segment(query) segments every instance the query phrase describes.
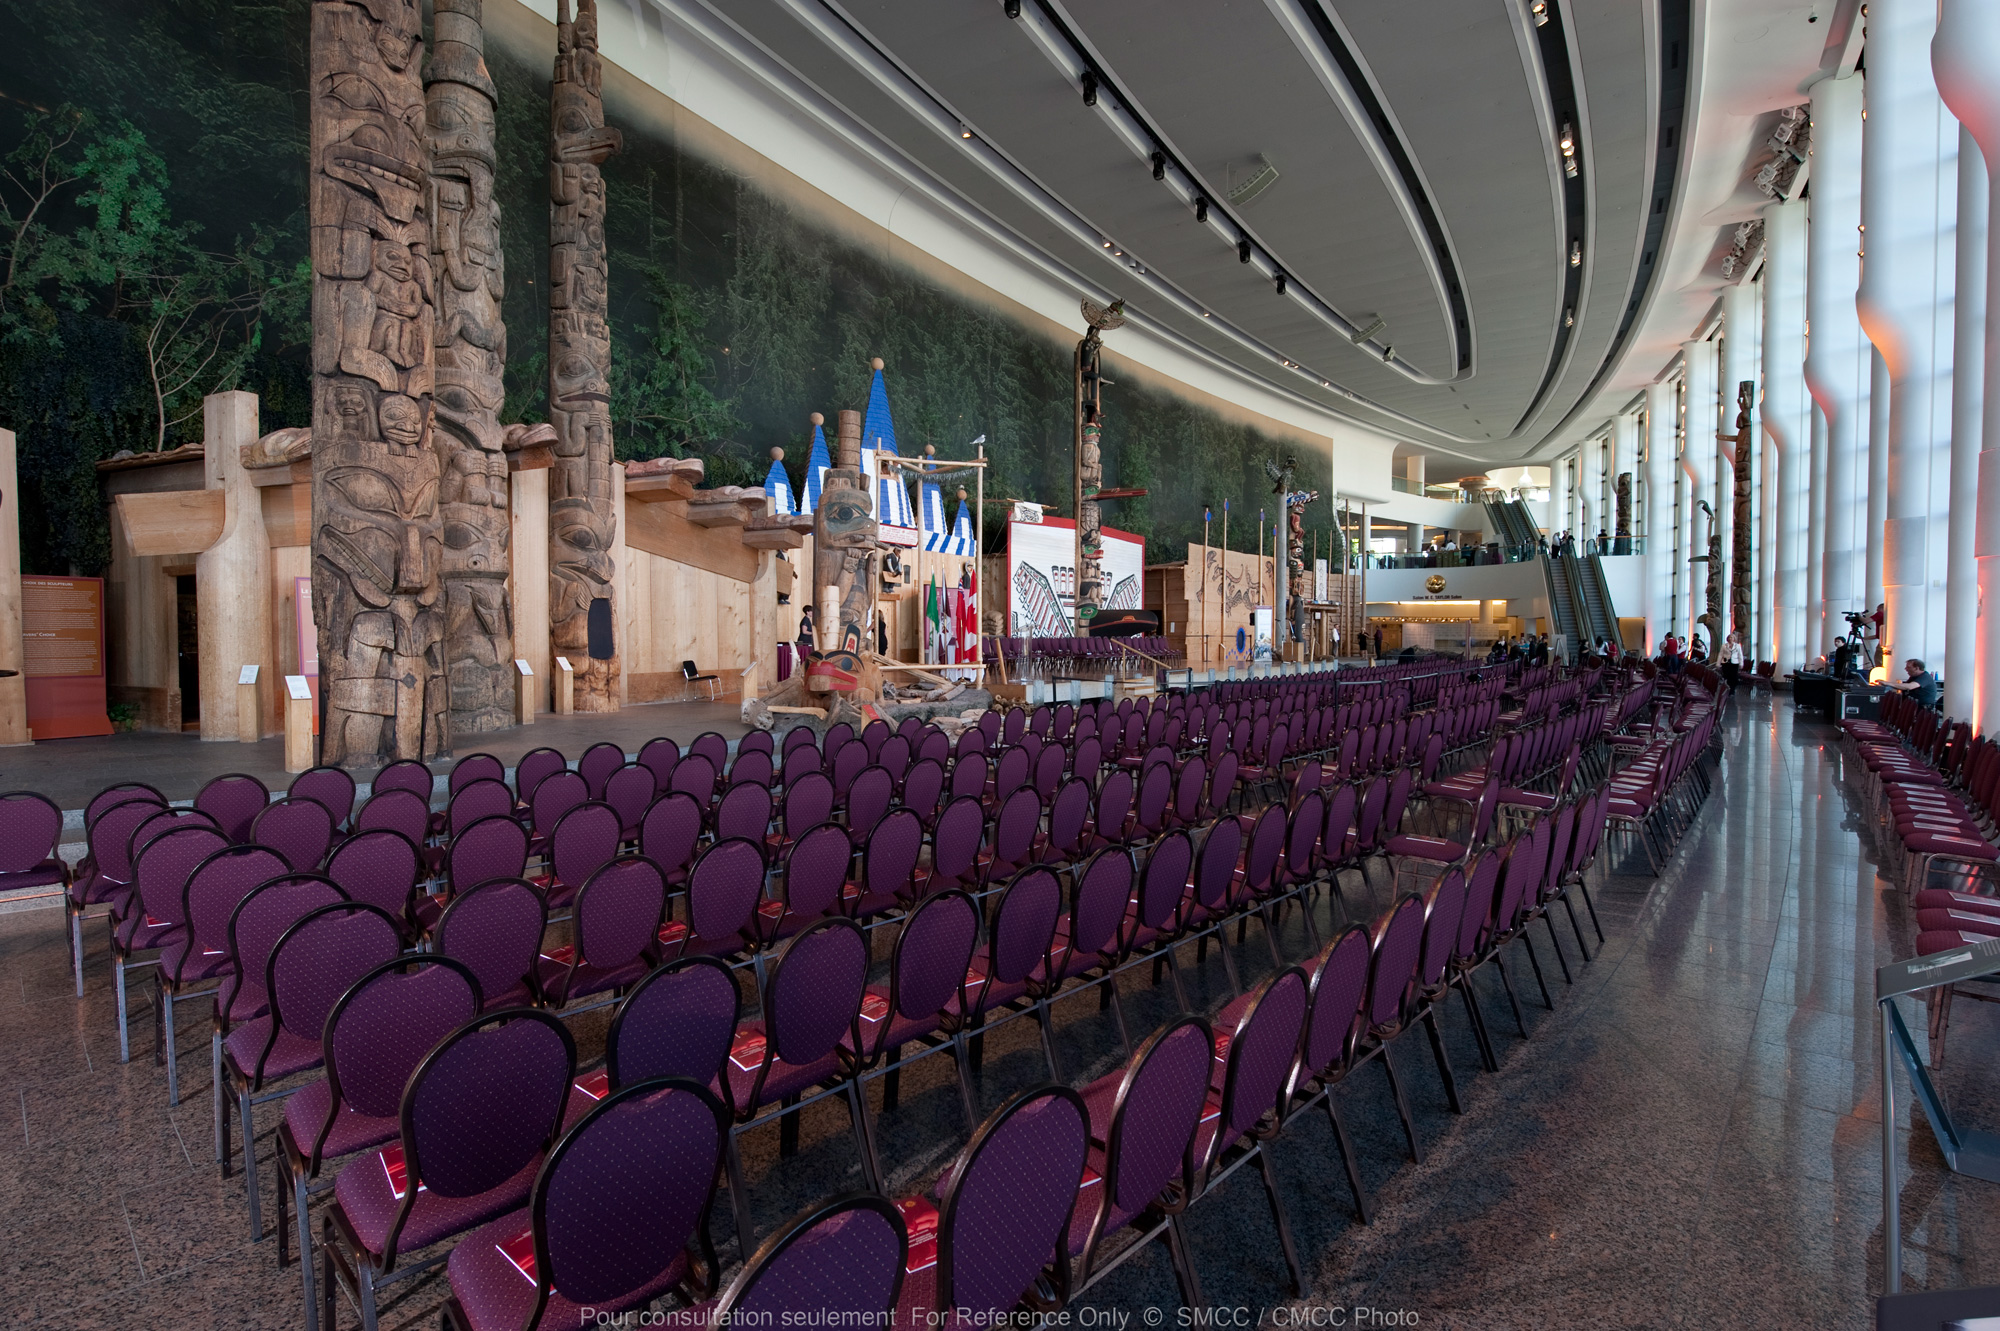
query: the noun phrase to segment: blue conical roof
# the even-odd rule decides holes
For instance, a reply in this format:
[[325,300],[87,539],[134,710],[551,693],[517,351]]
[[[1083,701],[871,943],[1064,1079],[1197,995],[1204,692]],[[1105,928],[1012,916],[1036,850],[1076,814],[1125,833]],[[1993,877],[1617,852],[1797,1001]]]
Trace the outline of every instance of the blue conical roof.
[[801,514],[812,514],[818,509],[822,492],[824,474],[832,465],[822,427],[816,423],[813,428],[812,445],[807,465],[805,501],[799,510]]

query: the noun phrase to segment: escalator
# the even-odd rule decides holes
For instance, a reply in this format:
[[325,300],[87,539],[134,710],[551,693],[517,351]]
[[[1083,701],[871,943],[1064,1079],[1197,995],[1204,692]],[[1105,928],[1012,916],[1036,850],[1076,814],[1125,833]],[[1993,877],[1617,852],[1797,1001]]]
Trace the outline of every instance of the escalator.
[[1518,500],[1486,501],[1484,507],[1493,526],[1496,539],[1504,546],[1515,549],[1534,547],[1542,534],[1523,502]]
[[1572,580],[1578,594],[1589,631],[1589,641],[1593,644],[1605,638],[1623,646],[1616,613],[1612,603],[1600,556],[1593,554],[1581,561],[1571,557],[1568,562],[1577,566]]
[[1564,660],[1573,662],[1581,640],[1582,610],[1575,591],[1575,559],[1540,555],[1539,560],[1548,594],[1552,634],[1560,637],[1564,648],[1559,654]]

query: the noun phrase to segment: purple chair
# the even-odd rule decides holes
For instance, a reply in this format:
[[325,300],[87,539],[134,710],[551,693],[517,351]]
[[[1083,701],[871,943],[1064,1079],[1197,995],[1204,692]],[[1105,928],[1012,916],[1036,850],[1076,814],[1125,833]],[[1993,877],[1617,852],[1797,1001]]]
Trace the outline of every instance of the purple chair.
[[897,727],[896,733],[906,739],[914,748],[920,741],[925,727],[924,722],[914,716],[906,716]]
[[988,764],[984,754],[973,753],[960,756],[952,764],[949,786],[949,798],[954,799],[969,796],[983,799],[988,785]]
[[772,823],[773,801],[769,788],[761,783],[747,782],[729,788],[717,805],[714,818],[716,839],[740,838],[764,842]]
[[[464,828],[446,848],[443,867],[450,891],[446,899],[494,879],[524,877],[528,855],[529,834],[515,818],[504,814],[488,816]],[[431,897],[417,902],[418,923],[427,929],[433,926],[444,902]]]
[[421,796],[428,802],[435,788],[434,776],[426,764],[414,759],[399,759],[388,764],[377,773],[372,784],[372,790],[405,789]]
[[430,813],[426,799],[404,789],[392,789],[372,794],[356,815],[354,823],[356,832],[380,829],[392,830],[400,833],[414,844],[422,846],[430,834]]
[[[1195,1192],[1195,1136],[1205,1108],[1213,1061],[1213,1040],[1208,1025],[1197,1017],[1183,1015],[1145,1040],[1124,1069],[1107,1075],[1083,1090],[1093,1142],[1089,1163],[1102,1182],[1077,1201],[1066,1236],[1079,1296],[1155,1239],[1165,1237],[1185,1306],[1201,1307],[1203,1300],[1179,1217]],[[1145,1227],[1117,1251],[1107,1254],[1105,1242],[1136,1222]]]
[[900,786],[906,775],[911,762],[911,750],[908,740],[899,735],[892,735],[884,742],[876,764],[883,767]]
[[1095,788],[1102,764],[1103,751],[1102,742],[1094,734],[1077,739],[1071,761],[1071,771],[1074,776],[1085,780]]
[[937,818],[931,832],[931,861],[924,891],[924,896],[944,887],[970,887],[978,884],[982,845],[985,837],[985,821],[983,807],[977,797],[968,795],[954,799]]
[[976,727],[969,727],[960,734],[954,745],[954,753],[959,758],[976,755],[990,759],[990,746],[984,733]]
[[1130,834],[1128,827],[1132,811],[1134,782],[1130,772],[1123,769],[1114,769],[1105,776],[1097,792],[1096,813],[1086,847],[1094,850],[1105,846],[1125,844]]
[[[886,770],[878,767],[869,767],[858,774],[845,789],[845,820],[851,841],[857,851],[867,843],[876,825],[889,810],[894,799],[894,781]],[[836,778],[836,790],[843,789]]]
[[640,825],[639,846],[640,852],[660,866],[672,885],[685,882],[703,827],[703,811],[695,797],[683,792],[674,792],[657,798],[647,810]]
[[1425,922],[1417,969],[1417,980],[1406,1025],[1423,1022],[1451,1109],[1458,1113],[1464,1112],[1457,1089],[1455,1075],[1443,1043],[1436,1009],[1454,983],[1452,963],[1469,895],[1469,881],[1460,870],[1450,870],[1425,896]]
[[[258,1095],[268,1085],[320,1068],[325,1020],[342,993],[372,968],[401,954],[402,933],[388,913],[362,903],[338,902],[313,909],[293,922],[278,939],[266,962],[267,1012],[235,1027],[223,1040],[223,1076],[235,1095],[237,1116],[242,1126],[245,1182],[253,1241],[262,1237],[261,1204],[255,1158],[254,1105],[296,1093],[298,1085]],[[221,1122],[222,1149],[227,1160],[229,1119],[225,1112]]]
[[983,861],[982,882],[991,884],[1008,879],[1034,861],[1043,812],[1040,799],[1031,788],[1020,787],[1006,798],[994,822],[992,841]]
[[685,756],[704,756],[718,773],[724,770],[728,761],[728,741],[718,733],[713,731],[700,734],[689,744]]
[[556,826],[570,811],[588,801],[588,784],[580,774],[566,769],[550,773],[539,781],[530,802],[533,837],[529,853],[546,856],[548,852],[548,843]]
[[540,1001],[536,981],[541,943],[546,929],[547,909],[542,894],[522,878],[487,881],[457,896],[443,911],[432,933],[435,953],[463,962],[478,979],[485,1008],[530,1005]]
[[795,734],[806,733],[809,742],[795,745],[790,744],[788,736],[788,746],[782,761],[782,784],[787,790],[808,774],[823,774],[822,765],[823,761],[819,752],[810,742],[810,732],[802,727],[790,733]]
[[830,746],[826,749],[827,757],[825,771],[832,781],[837,793],[844,797],[852,783],[869,764],[866,746],[858,740],[850,740],[837,750]]
[[933,759],[920,759],[905,772],[901,784],[901,803],[919,816],[928,831],[935,825],[945,786],[945,778],[942,766]]
[[[249,841],[267,847],[281,855],[290,869],[299,872],[311,872],[320,866],[332,844],[334,833],[334,816],[317,800],[288,796],[266,805],[252,821]],[[4,875],[0,875],[0,888],[5,886]]]
[[121,1062],[129,1061],[127,971],[158,964],[158,958],[135,963],[137,955],[186,938],[185,888],[194,869],[216,851],[232,843],[204,815],[195,819],[171,818],[161,814],[140,827],[133,836],[138,851],[132,856],[137,887],[135,902],[113,933],[115,1000]]
[[[134,890],[130,853],[132,836],[140,825],[167,808],[164,800],[138,788],[117,788],[91,801],[96,811],[86,810],[86,859],[79,864],[65,895],[65,911],[77,998],[83,996],[82,957],[83,920],[90,906],[105,904],[111,917],[120,917]],[[123,798],[100,803],[115,792]]]
[[828,727],[820,743],[823,754],[830,758],[855,737],[854,729],[848,722],[836,722]]
[[811,1319],[830,1325],[887,1327],[898,1306],[910,1253],[909,1235],[897,1206],[875,1192],[853,1192],[813,1205],[778,1230],[750,1257],[710,1311],[713,1326],[776,1325]]
[[760,752],[768,756],[776,757],[775,744],[769,731],[753,730],[738,739],[737,750],[739,755],[750,752]]
[[611,774],[627,764],[622,746],[605,740],[589,746],[578,760],[577,770],[586,782],[590,800],[602,800],[606,783]]
[[829,821],[833,815],[835,800],[832,784],[823,774],[815,770],[801,775],[796,781],[787,784],[783,804],[783,832],[766,837],[766,841],[774,853],[784,854],[792,844],[807,831]]
[[546,892],[552,911],[569,905],[578,889],[594,873],[617,856],[622,827],[617,812],[604,803],[592,801],[574,806],[556,823],[549,839],[548,858],[549,872],[536,882]]
[[659,967],[633,986],[617,1009],[606,1037],[606,1085],[611,1091],[658,1077],[682,1077],[702,1085],[717,1085],[740,1018],[740,997],[733,973],[725,963],[710,956],[683,957]]
[[443,830],[448,837],[453,837],[476,821],[493,816],[512,816],[514,812],[513,796],[504,783],[496,778],[476,778],[461,785],[453,792],[449,801]]
[[447,794],[454,795],[466,785],[474,781],[490,779],[505,782],[505,766],[499,758],[492,754],[484,752],[476,752],[459,758],[452,767],[447,779]]
[[1204,797],[1208,773],[1206,760],[1198,755],[1189,758],[1182,764],[1175,778],[1173,799],[1169,813],[1170,824],[1184,829],[1193,827],[1204,821]]
[[1018,747],[1003,751],[995,764],[990,795],[991,803],[996,807],[1015,791],[1030,782],[1032,774],[1032,762],[1025,750]]
[[337,1293],[343,1287],[359,1304],[364,1331],[376,1331],[378,1292],[384,1285],[421,1273],[447,1259],[445,1252],[411,1263],[403,1255],[430,1248],[516,1209],[528,1200],[536,1175],[561,1130],[576,1061],[575,1043],[559,1019],[537,1010],[515,1008],[482,1016],[450,1035],[427,1055],[407,1084],[400,1105],[400,1142],[355,1160],[340,1171],[323,1225],[321,1298],[325,1326],[333,1328]]
[[1401,1119],[1414,1163],[1423,1163],[1422,1147],[1392,1052],[1393,1039],[1405,1030],[1424,931],[1424,900],[1413,893],[1403,895],[1375,925],[1367,995],[1362,1006],[1362,1021],[1357,1040],[1355,1062],[1360,1063],[1379,1057]]
[[515,790],[518,808],[529,808],[534,794],[543,779],[556,772],[568,770],[568,761],[560,751],[548,746],[531,750],[519,759],[515,768]]
[[650,770],[635,763],[618,769],[607,779],[603,800],[618,813],[621,823],[621,842],[628,845],[636,844],[644,815],[656,798],[654,778]]
[[1141,873],[1122,946],[1126,958],[1151,958],[1156,986],[1164,966],[1171,977],[1179,1010],[1190,1010],[1173,948],[1183,925],[1194,858],[1192,840],[1187,832],[1175,829],[1154,842]]
[[1067,752],[1060,747],[1052,745],[1041,750],[1034,760],[1032,781],[1037,792],[1047,802],[1053,800],[1062,782],[1068,757]]
[[1039,860],[1057,866],[1066,866],[1084,858],[1092,801],[1089,784],[1080,778],[1071,778],[1056,791],[1049,809],[1046,830],[1042,837]]
[[1220,1094],[1219,1113],[1212,1119],[1205,1111],[1195,1144],[1201,1190],[1198,1200],[1207,1198],[1221,1183],[1253,1158],[1257,1161],[1274,1224],[1290,1276],[1292,1297],[1305,1297],[1305,1279],[1266,1148],[1282,1130],[1307,1015],[1309,981],[1299,967],[1287,967],[1223,1009],[1215,1038],[1217,1064],[1210,1090]]
[[951,758],[951,741],[940,729],[928,728],[920,734],[916,749],[918,761],[929,759],[938,763],[941,768],[947,765]]
[[761,842],[732,839],[717,842],[704,852],[690,873],[685,898],[686,920],[670,920],[659,928],[658,942],[675,955],[731,955],[750,945],[766,871]]
[[316,1331],[319,1313],[307,1207],[323,1164],[396,1140],[400,1132],[399,1111],[404,1086],[431,1048],[481,1011],[480,990],[473,973],[457,961],[432,954],[407,954],[385,961],[356,980],[330,1011],[322,1038],[322,1061],[327,1074],[287,1099],[278,1132],[277,1177],[279,1266],[285,1266],[291,1229],[287,1209],[296,1213],[306,1327]]
[[[988,1025],[987,1014],[1006,1008],[1019,1015],[1034,1014],[1052,1079],[1059,1079],[1051,1025],[1045,1001],[1052,986],[1062,901],[1061,887],[1055,873],[1046,866],[1033,866],[1019,873],[999,894],[991,917],[987,944],[965,975],[966,1007],[976,1028]],[[983,1036],[973,1035],[970,1054],[977,1067],[983,1055]]]
[[[186,877],[179,916],[188,926],[160,947],[159,965],[155,971],[155,1063],[166,1066],[169,1106],[180,1104],[175,1000],[203,993],[219,1001],[218,984],[235,964],[229,949],[228,924],[238,904],[260,884],[287,873],[288,866],[278,854],[260,845],[225,846],[208,855]],[[325,809],[308,804],[325,818]]]
[[1108,983],[1121,957],[1136,870],[1130,851],[1119,847],[1098,852],[1090,861],[1073,872],[1070,908],[1057,937],[1058,958],[1053,974],[1050,1004],[1054,1001],[1053,987],[1066,979],[1083,980],[1078,990],[1102,984],[1100,999],[1112,1008],[1123,1049],[1130,1054],[1130,1038],[1116,984]]
[[260,779],[246,774],[233,773],[216,777],[207,782],[195,796],[193,807],[211,816],[231,842],[241,843],[249,838],[252,821],[269,801],[269,792]]
[[[677,1288],[692,1300],[710,1293],[719,1265],[707,1233],[719,1162],[728,1128],[728,1111],[708,1088],[684,1079],[652,1078],[610,1094],[563,1135],[536,1176],[526,1207],[489,1222],[455,1245],[446,1265],[451,1292],[443,1322],[462,1331],[518,1331],[525,1327],[582,1327],[638,1309]],[[698,1244],[703,1261],[697,1266],[692,1255]]]
[[[965,1024],[964,980],[979,942],[979,911],[969,894],[949,888],[924,900],[907,918],[892,950],[887,986],[870,986],[862,1003],[860,1057],[867,1069],[862,1075],[862,1104],[866,1108],[865,1079],[877,1075],[884,1075],[883,1111],[893,1111],[898,1104],[901,1068],[946,1048],[952,1052],[968,1126],[977,1122],[962,1037]],[[922,1047],[907,1059],[903,1050],[914,1042]]]
[[859,878],[844,889],[844,911],[850,918],[868,920],[907,904],[912,898],[915,873],[924,842],[923,827],[915,814],[904,808],[890,811],[873,827],[865,847]]
[[[651,967],[666,900],[666,882],[658,866],[640,856],[624,856],[601,866],[575,894],[574,943],[543,952],[539,968],[540,986],[547,1002],[557,1008],[603,993],[615,994],[644,976]],[[567,1016],[610,1005],[614,998],[571,1009]]]
[[[958,1311],[968,1325],[1006,1325],[1019,1306],[1062,1307],[1068,1300],[1071,1273],[1064,1233],[1084,1182],[1089,1148],[1088,1115],[1080,1097],[1068,1087],[1041,1086],[1014,1095],[979,1127],[937,1191],[935,1264],[912,1261],[898,1310],[897,1325],[926,1326],[939,1310]],[[901,1203],[907,1214],[928,1220],[929,1202],[917,1199]]]
[[1160,834],[1168,823],[1173,792],[1174,774],[1170,763],[1163,761],[1147,767],[1141,779],[1132,820],[1131,832],[1134,840],[1142,844]]
[[786,732],[781,747],[782,757],[789,758],[793,752],[802,747],[817,747],[817,737],[809,725],[796,725]]
[[718,768],[704,755],[690,751],[675,767],[668,787],[670,792],[686,793],[694,797],[705,810],[712,804],[717,783]]
[[793,935],[807,925],[832,913],[840,905],[852,860],[852,847],[844,828],[828,822],[806,830],[792,845],[785,863],[780,895],[757,905],[759,945],[765,945]]
[[762,1015],[739,1026],[723,1076],[737,1121],[729,1133],[728,1159],[739,1249],[747,1259],[754,1232],[736,1137],[776,1117],[781,1119],[780,1155],[796,1152],[798,1110],[826,1096],[844,1093],[863,1169],[871,1186],[875,1185],[873,1149],[853,1074],[859,1069],[851,1051],[860,1047],[860,1017],[870,953],[863,931],[853,921],[836,917],[815,922],[787,941],[769,968],[763,988]]
[[641,747],[637,756],[637,764],[645,768],[653,775],[656,795],[667,793],[674,769],[680,760],[680,752],[675,742],[666,736],[651,738]]
[[773,783],[775,768],[770,752],[752,749],[740,752],[729,768],[728,785],[732,787],[745,784],[752,784],[768,789]]
[[63,825],[62,811],[51,799],[30,790],[0,794],[0,892],[43,887],[58,889],[46,895],[67,895],[71,876],[67,864],[57,857],[56,849]]

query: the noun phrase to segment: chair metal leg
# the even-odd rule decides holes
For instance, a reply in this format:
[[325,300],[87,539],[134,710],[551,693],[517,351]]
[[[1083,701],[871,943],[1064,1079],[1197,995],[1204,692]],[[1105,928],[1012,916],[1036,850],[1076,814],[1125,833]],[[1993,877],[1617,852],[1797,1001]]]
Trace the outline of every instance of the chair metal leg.
[[726,1150],[726,1160],[736,1226],[736,1237],[740,1261],[747,1262],[754,1249],[754,1234],[749,1211],[747,1190],[744,1182],[737,1142],[739,1127],[732,1126],[729,1133]]
[[1565,983],[1573,985],[1574,981],[1567,963],[1566,954],[1560,945],[1559,939],[1556,933],[1553,918],[1544,907],[1541,917],[1550,936],[1551,947],[1555,952],[1563,972]]
[[1127,1020],[1122,1007],[1122,1002],[1114,975],[1107,974],[1102,981],[1115,1021],[1124,1055],[1128,1060],[1131,1056],[1132,1048]]
[[254,1126],[251,1097],[247,1089],[238,1094],[238,1116],[241,1123],[242,1159],[252,1237],[253,1241],[261,1241],[264,1235],[261,1214],[261,1199],[255,1152]]
[[1553,1004],[1539,962],[1537,953],[1533,946],[1531,936],[1527,929],[1523,927],[1518,937],[1523,943],[1542,994],[1545,1006],[1548,1010],[1553,1011]]
[[308,1192],[306,1180],[300,1175],[294,1183],[294,1197],[305,1315],[305,1331],[318,1331],[318,1304],[314,1264],[312,1258],[310,1225],[308,1214]]
[[1491,1040],[1471,986],[1469,974],[1461,973],[1455,978],[1454,983],[1459,991],[1468,1015],[1483,1064],[1488,1072],[1498,1072],[1498,1066]]
[[1202,1308],[1207,1306],[1202,1292],[1190,1249],[1181,1225],[1182,1216],[1176,1214],[1167,1216],[1168,1246],[1185,1307]]
[[116,1018],[119,1037],[119,1062],[125,1063],[130,1061],[129,1033],[127,1023],[127,989],[124,959],[114,957],[114,968]]
[[1270,1208],[1290,1277],[1292,1296],[1303,1298],[1306,1292],[1306,1282],[1286,1215],[1277,1188],[1267,1144],[1259,1143],[1255,1153]]
[[1503,958],[1496,951],[1492,959],[1500,976],[1505,992],[1513,1012],[1521,1038],[1525,1040],[1527,1036],[1522,1012],[1511,984]]
[[1054,1044],[1052,1024],[1046,1000],[1035,1004],[1035,1013],[1050,1074],[1051,1080],[1060,1083],[1064,1082]]
[[1168,973],[1175,995],[1178,1011],[1183,1014],[1188,1013],[1190,1009],[1185,989],[1176,957],[1174,944],[1169,943],[1163,950],[1167,965]]
[[1579,920],[1569,894],[1566,890],[1561,899],[1573,929],[1583,962],[1587,964],[1591,959],[1585,939],[1581,932]]
[[1400,1079],[1394,1067],[1391,1041],[1383,1044],[1380,1060],[1393,1095],[1397,1110],[1406,1134],[1413,1161],[1420,1165],[1423,1161],[1422,1149],[1413,1116]]
[[1358,1214],[1363,1224],[1372,1223],[1373,1207],[1359,1174],[1357,1157],[1335,1094],[1336,1087],[1329,1086],[1324,1093],[1324,1101],[1336,1142],[1356,1204]]
[[70,941],[75,982],[75,995],[79,998],[84,997],[84,987],[82,971],[83,960],[82,915],[78,912],[69,915]]
[[1423,1020],[1450,1109],[1460,1115],[1465,1112],[1460,1099],[1453,1069],[1443,1043],[1434,1006],[1426,1010]]
[[216,1162],[224,1164],[226,1177],[229,1154],[226,1143],[227,1131],[225,1123],[225,1098],[223,1092],[222,1063],[222,1036],[217,1029],[211,1036],[211,1057],[213,1145]]
[[963,1036],[955,1033],[952,1037],[954,1062],[965,1115],[968,1132],[976,1132],[979,1120],[974,1092],[970,1080],[970,1074]]
[[164,1035],[164,1053],[166,1064],[169,1106],[176,1107],[180,1101],[174,1009],[175,1003],[174,996],[162,981],[159,988],[161,1024]]
[[857,1081],[850,1079],[846,1084],[846,1093],[852,1126],[860,1153],[863,1169],[871,1187],[879,1192],[884,1190],[883,1176],[873,1137],[872,1127],[866,1110],[865,1097],[860,1092]]

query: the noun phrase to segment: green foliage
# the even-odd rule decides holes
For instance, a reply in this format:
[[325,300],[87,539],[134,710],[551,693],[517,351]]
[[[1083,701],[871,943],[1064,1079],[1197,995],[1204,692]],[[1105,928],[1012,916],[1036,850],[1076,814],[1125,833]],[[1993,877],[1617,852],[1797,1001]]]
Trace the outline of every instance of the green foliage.
[[717,396],[709,386],[714,370],[705,333],[711,300],[676,280],[655,263],[641,268],[647,299],[653,310],[652,325],[634,328],[623,342],[614,337],[610,382],[617,457],[624,461],[711,452],[741,425],[728,401]]

